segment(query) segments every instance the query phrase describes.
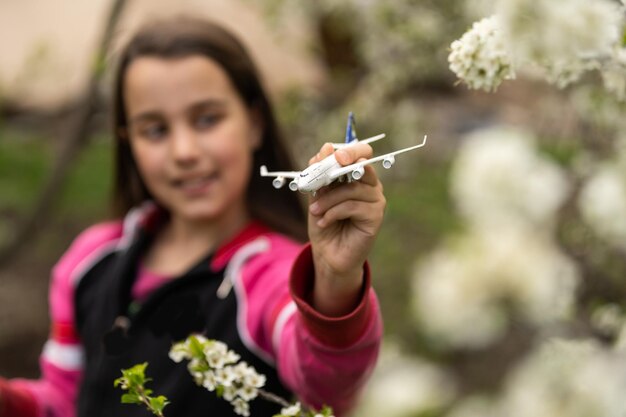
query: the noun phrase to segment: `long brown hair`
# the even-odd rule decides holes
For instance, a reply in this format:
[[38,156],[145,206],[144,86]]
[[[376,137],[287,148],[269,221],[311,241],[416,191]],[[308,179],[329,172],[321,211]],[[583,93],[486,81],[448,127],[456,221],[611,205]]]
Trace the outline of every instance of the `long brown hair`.
[[113,124],[115,137],[113,207],[116,216],[123,216],[132,208],[152,198],[139,173],[127,137],[127,120],[123,87],[125,74],[131,62],[139,57],[150,56],[162,58],[182,58],[194,55],[205,56],[220,65],[226,72],[238,93],[248,108],[258,112],[264,129],[261,146],[254,152],[252,174],[246,191],[248,208],[253,218],[261,221],[273,229],[301,240],[306,236],[305,216],[298,196],[286,187],[276,191],[268,179],[258,176],[261,164],[281,170],[294,170],[294,165],[285,145],[268,98],[261,84],[256,67],[244,47],[232,34],[212,22],[188,17],[178,17],[149,23],[141,28],[129,42],[120,55],[115,80],[113,102]]

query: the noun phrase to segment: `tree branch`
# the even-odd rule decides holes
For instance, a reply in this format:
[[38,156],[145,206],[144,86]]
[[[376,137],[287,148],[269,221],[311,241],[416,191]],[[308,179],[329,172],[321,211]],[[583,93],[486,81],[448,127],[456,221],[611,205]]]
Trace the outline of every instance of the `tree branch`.
[[39,230],[45,225],[50,207],[56,203],[59,192],[65,182],[69,169],[76,158],[88,142],[89,138],[89,128],[97,107],[98,97],[98,88],[104,72],[104,61],[110,46],[115,29],[124,9],[127,5],[128,0],[113,0],[103,33],[92,64],[90,79],[79,101],[78,109],[72,116],[67,134],[57,157],[44,185],[43,185],[30,213],[21,219],[10,242],[0,249],[0,266],[6,263],[18,253],[28,241],[34,238]]

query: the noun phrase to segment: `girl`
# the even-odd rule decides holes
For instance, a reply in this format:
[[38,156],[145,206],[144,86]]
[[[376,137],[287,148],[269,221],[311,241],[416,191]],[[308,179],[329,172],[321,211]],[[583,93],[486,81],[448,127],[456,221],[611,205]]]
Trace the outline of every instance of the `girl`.
[[[172,343],[195,331],[226,343],[267,378],[267,390],[287,396],[292,393],[311,406],[331,405],[339,415],[348,410],[376,362],[382,325],[365,260],[381,224],[385,203],[381,186],[373,169],[367,166],[363,180],[322,190],[308,203],[308,245],[295,243],[303,236],[305,220],[295,193],[276,189],[258,175],[261,164],[293,170],[252,61],[239,42],[223,29],[207,22],[187,18],[156,22],[141,29],[122,52],[114,89],[115,181],[115,204],[121,220],[92,226],[80,235],[54,268],[50,296],[52,331],[41,358],[42,378],[37,381],[20,380],[0,381],[0,417],[146,416],[145,409],[120,404],[121,391],[112,387],[122,368],[149,361],[150,388],[172,400],[165,413],[171,416],[234,416],[230,404],[194,384],[186,368],[167,358]],[[357,145],[335,153],[341,165],[372,156],[369,145]],[[275,406],[257,399],[250,404],[252,416],[270,416],[279,411]],[[328,143],[310,162],[314,162],[334,152]]]

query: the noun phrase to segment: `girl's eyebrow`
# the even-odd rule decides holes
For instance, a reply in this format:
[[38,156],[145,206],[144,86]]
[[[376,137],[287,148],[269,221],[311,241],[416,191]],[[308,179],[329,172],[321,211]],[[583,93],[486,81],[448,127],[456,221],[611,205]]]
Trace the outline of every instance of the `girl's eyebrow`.
[[[189,106],[188,107],[187,111],[194,112],[201,110],[210,109],[222,109],[228,106],[226,100],[220,99],[206,99],[194,103]],[[162,113],[156,110],[149,110],[130,117],[130,123],[137,123],[143,121],[150,121],[156,119],[160,119],[164,116]]]
[[147,112],[140,113],[130,118],[129,123],[134,124],[132,123],[137,123],[143,121],[148,121],[162,118],[162,114],[157,111],[145,111]]
[[189,106],[188,110],[192,111],[196,111],[205,109],[209,108],[210,109],[221,109],[226,108],[227,104],[226,100],[222,99],[217,99],[211,98],[194,103]]

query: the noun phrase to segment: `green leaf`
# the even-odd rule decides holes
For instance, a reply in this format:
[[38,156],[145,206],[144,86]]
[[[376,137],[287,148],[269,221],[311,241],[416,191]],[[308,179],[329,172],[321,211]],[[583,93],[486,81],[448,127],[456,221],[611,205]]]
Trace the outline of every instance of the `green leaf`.
[[169,403],[168,399],[164,396],[157,396],[159,397],[150,398],[150,404],[152,409],[158,413],[161,413],[166,405],[170,404]]
[[190,335],[189,339],[190,343],[190,350],[192,355],[196,357],[204,357],[204,351],[202,343],[195,337]]
[[123,394],[121,398],[121,402],[124,404],[141,404],[141,402],[140,398],[137,394],[133,393],[125,393],[127,394]]
[[326,405],[324,405],[320,411],[321,414],[326,417],[333,415],[333,411],[332,408]]

